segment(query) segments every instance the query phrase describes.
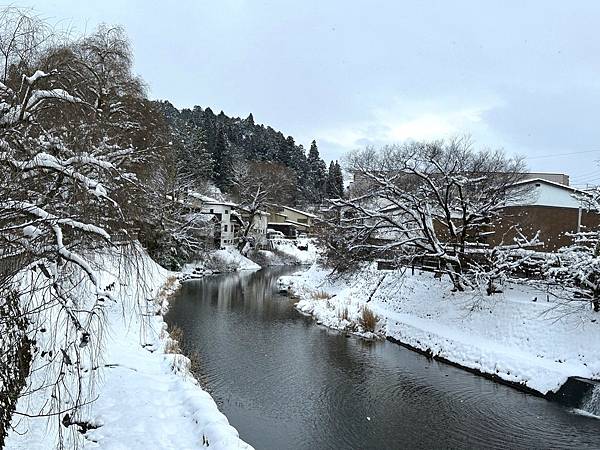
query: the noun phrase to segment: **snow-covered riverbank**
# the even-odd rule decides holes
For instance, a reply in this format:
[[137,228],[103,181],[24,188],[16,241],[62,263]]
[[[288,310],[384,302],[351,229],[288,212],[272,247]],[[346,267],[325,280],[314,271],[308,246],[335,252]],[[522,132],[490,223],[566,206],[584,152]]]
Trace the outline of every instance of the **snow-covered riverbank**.
[[449,281],[436,279],[431,273],[403,274],[396,271],[377,271],[374,266],[367,267],[358,273],[346,278],[328,279],[329,271],[314,264],[308,271],[280,279],[281,286],[288,286],[300,300],[296,306],[299,311],[312,315],[324,325],[341,330],[349,330],[365,335],[365,330],[359,325],[364,307],[373,311],[379,319],[375,328],[375,335],[392,338],[404,344],[470,369],[494,376],[511,383],[517,383],[543,394],[557,391],[570,375],[600,380],[600,347],[595,343],[600,342],[600,315],[581,308],[553,303],[544,293],[520,286],[507,286],[504,293],[491,296],[476,296],[472,293],[453,293]]
[[303,265],[311,265],[316,261],[319,255],[319,251],[315,240],[310,238],[298,238],[297,240],[279,239],[270,241],[273,251],[267,250],[255,250],[250,252],[249,256],[263,267],[278,266]]
[[[162,314],[167,311],[169,295],[178,287],[176,277],[156,264],[144,253],[137,263],[137,271],[129,275],[125,284],[116,284],[115,303],[109,302],[104,308],[107,330],[100,365],[85,370],[86,386],[92,389],[90,398],[98,398],[85,407],[84,414],[80,419],[95,427],[82,435],[75,433],[68,438],[67,448],[75,445],[74,438],[86,448],[111,449],[193,449],[205,446],[217,449],[251,449],[249,445],[240,440],[238,433],[219,410],[211,396],[200,387],[188,370],[189,361],[184,355],[169,353],[173,348]],[[55,447],[58,433],[68,431],[60,423],[64,413],[57,417],[31,418],[15,414],[13,421],[14,430],[10,433],[6,445],[8,449],[51,449]],[[42,389],[20,399],[18,406],[18,412],[32,415],[39,412],[50,393],[48,389]],[[116,280],[115,271],[123,262],[113,261],[112,270],[102,271],[102,284],[107,285]],[[43,369],[32,374],[30,383],[37,385],[44,376]],[[39,369],[44,362],[39,361],[33,369]]]

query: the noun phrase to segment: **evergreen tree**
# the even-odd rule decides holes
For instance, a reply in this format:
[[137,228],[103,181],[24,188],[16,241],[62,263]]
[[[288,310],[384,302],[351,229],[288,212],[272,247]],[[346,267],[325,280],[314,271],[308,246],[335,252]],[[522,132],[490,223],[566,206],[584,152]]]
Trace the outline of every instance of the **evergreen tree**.
[[206,141],[203,130],[194,127],[190,127],[188,132],[190,136],[190,141],[189,160],[185,162],[190,164],[188,171],[203,181],[205,181],[209,179],[213,171],[213,163],[212,156],[208,150]]
[[342,170],[337,160],[336,159],[334,166],[334,171],[332,179],[332,185],[333,189],[332,192],[336,197],[343,198],[344,196],[344,180]]
[[315,140],[313,140],[310,147],[307,161],[308,171],[307,176],[308,200],[312,203],[320,203],[326,195],[327,168],[325,162],[320,157],[317,145]]
[[228,158],[228,145],[224,130],[220,128],[217,133],[217,137],[214,148],[214,152],[212,156],[214,162],[213,169],[213,179],[218,188],[223,190],[228,186],[230,179],[229,169],[231,162]]
[[344,183],[342,171],[338,161],[331,161],[329,167],[327,176],[327,180],[326,193],[329,198],[343,198],[344,194]]
[[328,198],[333,198],[337,197],[335,187],[335,166],[334,161],[331,161],[328,170],[327,176],[326,193]]

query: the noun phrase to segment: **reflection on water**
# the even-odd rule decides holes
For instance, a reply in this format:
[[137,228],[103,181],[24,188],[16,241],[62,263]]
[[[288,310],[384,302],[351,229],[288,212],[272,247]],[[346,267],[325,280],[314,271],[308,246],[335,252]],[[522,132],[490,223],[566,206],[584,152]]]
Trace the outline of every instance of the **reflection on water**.
[[166,320],[183,328],[185,338],[185,352],[199,351],[202,362],[202,372],[219,406],[239,432],[242,438],[259,449],[343,449],[454,448],[600,448],[600,420],[572,414],[560,405],[526,394],[425,357],[388,342],[368,342],[323,328],[296,312],[290,299],[277,293],[276,279],[298,268],[275,268],[257,272],[228,274],[185,283]]

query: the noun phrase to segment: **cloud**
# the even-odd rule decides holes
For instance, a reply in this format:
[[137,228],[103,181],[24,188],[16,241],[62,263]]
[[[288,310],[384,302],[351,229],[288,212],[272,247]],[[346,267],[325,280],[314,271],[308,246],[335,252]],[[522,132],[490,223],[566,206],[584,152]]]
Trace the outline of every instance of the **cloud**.
[[[316,131],[323,154],[326,158],[338,159],[340,153],[369,145],[379,146],[385,144],[399,143],[409,140],[434,140],[462,134],[472,135],[476,141],[488,142],[493,133],[485,119],[487,113],[502,106],[502,102],[498,100],[491,100],[479,105],[468,105],[453,101],[416,101],[396,100],[388,105],[372,108],[364,120],[347,125]],[[494,136],[494,142],[498,142],[498,138]]]

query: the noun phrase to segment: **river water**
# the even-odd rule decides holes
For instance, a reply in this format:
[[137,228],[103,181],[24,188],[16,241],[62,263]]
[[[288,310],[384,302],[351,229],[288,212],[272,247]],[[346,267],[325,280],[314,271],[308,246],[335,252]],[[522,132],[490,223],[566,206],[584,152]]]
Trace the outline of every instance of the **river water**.
[[184,353],[198,352],[201,362],[198,377],[204,381],[220,408],[244,440],[258,449],[332,449],[479,448],[531,449],[538,448],[600,448],[600,420],[575,414],[562,405],[513,389],[421,355],[389,342],[368,342],[323,328],[294,310],[293,301],[277,292],[276,279],[298,268],[272,268],[259,271],[219,275],[185,283],[172,304],[166,319],[170,326],[177,325],[184,331]]

